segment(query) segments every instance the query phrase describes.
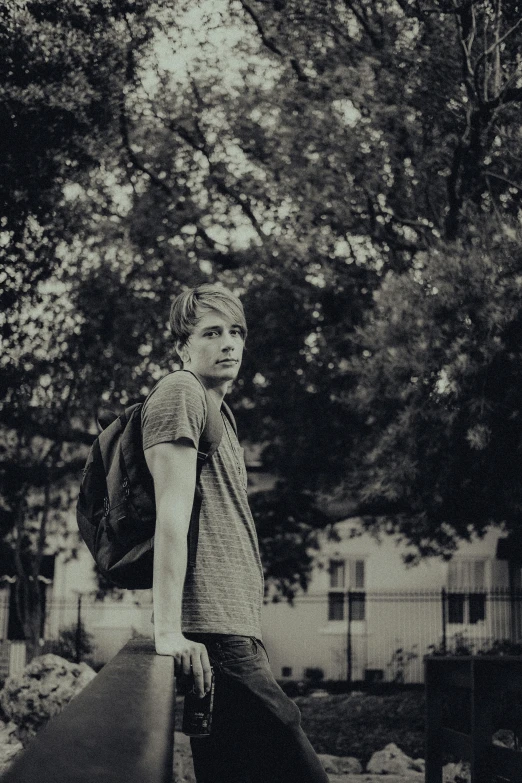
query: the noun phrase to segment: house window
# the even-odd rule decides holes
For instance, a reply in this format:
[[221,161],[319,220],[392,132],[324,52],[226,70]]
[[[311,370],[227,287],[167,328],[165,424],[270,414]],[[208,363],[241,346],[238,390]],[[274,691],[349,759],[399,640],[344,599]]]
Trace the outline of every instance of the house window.
[[352,621],[365,621],[365,599],[366,597],[364,592],[356,592],[354,593],[350,593],[350,616]]
[[364,560],[356,560],[351,562],[350,585],[351,588],[360,589],[364,589],[365,585],[365,564]]
[[469,595],[469,623],[472,624],[485,620],[486,614],[486,594],[475,593]]
[[330,591],[328,597],[328,621],[341,621],[345,619],[345,602],[346,590],[349,589],[350,603],[350,617],[352,621],[365,621],[365,615],[365,564],[365,560],[351,558],[346,560],[334,559],[329,561]]
[[329,568],[330,578],[330,587],[333,589],[344,589],[345,583],[345,560],[330,560]]
[[283,666],[281,671],[282,673],[282,677],[291,677],[292,675],[292,668],[288,666]]
[[340,621],[344,620],[344,593],[340,592],[331,592],[328,596],[328,621]]
[[483,559],[454,559],[449,563],[448,574],[448,589],[452,592],[461,592],[478,591],[483,590],[486,586],[486,561]]
[[448,622],[451,624],[464,624],[464,616],[465,598],[464,594],[456,593],[448,593]]
[[453,624],[475,624],[486,619],[486,560],[482,559],[456,559],[450,562],[448,572],[448,623]]

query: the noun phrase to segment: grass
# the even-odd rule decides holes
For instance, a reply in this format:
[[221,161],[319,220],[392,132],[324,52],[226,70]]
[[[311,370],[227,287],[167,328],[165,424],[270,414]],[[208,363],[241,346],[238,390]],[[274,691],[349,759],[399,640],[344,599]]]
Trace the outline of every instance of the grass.
[[[424,693],[420,691],[405,691],[387,695],[373,695],[356,692],[351,694],[331,695],[317,698],[310,695],[296,697],[295,700],[301,711],[303,728],[316,751],[341,756],[355,756],[365,765],[372,754],[392,742],[413,758],[424,757]],[[176,726],[181,727],[182,699],[177,697]]]
[[374,752],[392,742],[412,758],[424,757],[424,706],[425,702],[423,692],[406,691],[388,695],[371,695],[358,692],[340,695],[330,695],[319,698],[304,696],[295,699],[301,711],[303,728],[317,752],[345,756],[354,756],[365,764]]

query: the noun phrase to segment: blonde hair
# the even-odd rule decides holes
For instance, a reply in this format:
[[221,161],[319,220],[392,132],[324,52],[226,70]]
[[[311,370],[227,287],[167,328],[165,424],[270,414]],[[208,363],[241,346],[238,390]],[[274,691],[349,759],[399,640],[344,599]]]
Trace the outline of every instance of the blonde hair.
[[246,340],[247,332],[246,321],[242,304],[238,297],[226,288],[212,284],[204,284],[189,289],[176,296],[172,304],[170,312],[170,328],[176,341],[181,348],[186,344],[199,320],[202,316],[202,310],[215,310],[239,325],[243,333],[243,339]]

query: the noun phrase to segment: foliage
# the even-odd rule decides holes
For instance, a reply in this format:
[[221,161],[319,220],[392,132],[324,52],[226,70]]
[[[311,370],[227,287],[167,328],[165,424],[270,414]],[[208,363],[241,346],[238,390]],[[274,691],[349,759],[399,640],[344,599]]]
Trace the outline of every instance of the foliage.
[[82,313],[73,305],[79,267],[90,268],[84,257],[81,264],[68,251],[82,216],[71,204],[71,191],[85,182],[91,169],[100,167],[114,145],[115,133],[119,127],[119,108],[127,77],[127,54],[130,43],[148,37],[142,21],[147,4],[108,0],[97,3],[18,0],[1,4],[0,39],[2,43],[2,105],[0,115],[2,157],[0,232],[2,263],[0,274],[0,337],[2,341],[2,379],[0,383],[0,538],[11,551],[17,577],[16,592],[18,612],[29,643],[29,656],[37,649],[42,617],[38,576],[43,554],[66,546],[73,555],[74,547],[64,523],[75,491],[70,479],[84,462],[78,444],[89,442],[86,388],[81,377],[86,370],[81,340]]
[[262,445],[262,465],[276,477],[275,487],[253,499],[270,584],[288,598],[307,581],[315,532],[328,519],[328,500],[337,495],[343,514],[363,514],[368,525],[400,534],[423,554],[450,553],[456,541],[499,521],[515,528],[519,506],[518,326],[520,169],[520,2],[499,5],[480,0],[467,3],[355,0],[344,2],[221,0],[206,4],[66,0],[1,2],[3,65],[1,224],[2,379],[0,389],[1,538],[25,540],[28,553],[50,536],[24,535],[28,507],[46,490],[60,526],[101,404],[119,408],[141,397],[173,363],[165,322],[171,297],[186,285],[216,279],[243,294],[251,327],[243,374],[232,395],[243,437]]
[[372,315],[358,335],[359,355],[351,367],[357,379],[353,402],[367,417],[368,436],[364,441],[366,452],[361,457],[358,496],[372,508],[394,506],[396,514],[388,517],[388,528],[416,545],[420,554],[452,551],[458,539],[469,539],[473,532],[484,533],[488,525],[504,523],[508,529],[517,529],[522,501],[519,478],[521,466],[519,445],[521,441],[520,350],[522,245],[520,236],[492,232],[489,237],[479,236],[476,244],[449,246],[417,260],[416,268],[400,274],[388,273],[379,292]]
[[324,678],[324,672],[322,668],[318,667],[307,667],[304,671],[304,678],[313,684],[318,685]]
[[398,684],[403,684],[405,681],[405,676],[406,670],[410,663],[418,658],[419,656],[415,649],[418,645],[414,645],[412,650],[406,650],[403,648],[397,648],[393,653],[387,666],[391,673],[391,681]]
[[500,656],[507,655],[518,656],[522,655],[522,644],[506,639],[487,639],[482,641],[479,647],[476,641],[470,639],[464,634],[455,634],[445,645],[442,641],[437,645],[429,645],[429,655],[440,656],[453,655],[462,656],[469,656],[473,655],[488,656]]
[[318,547],[317,527],[326,524],[327,518],[315,505],[313,497],[304,493],[283,492],[277,489],[253,494],[249,500],[256,522],[266,582],[266,600],[278,600],[282,597],[291,602],[299,588],[306,589],[307,582],[313,563],[312,551]]
[[308,696],[298,697],[296,701],[301,711],[303,729],[317,752],[356,757],[365,765],[374,752],[381,750],[392,741],[412,758],[424,757],[424,693],[406,692],[382,696],[358,693],[324,697],[319,699]]
[[58,639],[52,643],[48,651],[60,656],[71,662],[75,663],[83,661],[89,657],[94,650],[92,634],[88,633],[82,620],[79,624],[75,623],[69,627],[61,630]]
[[[325,696],[319,699],[312,696],[297,696],[296,700],[302,715],[302,726],[316,752],[342,756],[356,756],[365,766],[373,753],[382,749],[392,741],[412,758],[425,757],[424,744],[425,700],[423,691],[404,692],[387,695],[376,695],[357,693]],[[176,706],[176,725],[181,725],[183,701],[180,697]]]

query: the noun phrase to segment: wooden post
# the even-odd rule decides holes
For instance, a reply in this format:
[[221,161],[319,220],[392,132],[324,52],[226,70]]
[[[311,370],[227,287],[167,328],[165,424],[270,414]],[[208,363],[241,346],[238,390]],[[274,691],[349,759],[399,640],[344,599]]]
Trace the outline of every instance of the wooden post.
[[482,660],[473,657],[471,661],[472,673],[471,716],[471,783],[490,783],[493,771],[490,767],[490,755],[489,751],[492,744],[492,736],[494,732],[492,719],[495,699],[497,695],[488,682],[487,674],[481,666]]
[[442,621],[442,653],[446,655],[447,649],[447,614],[446,616],[447,608],[446,592],[445,588],[442,588],[441,595]]
[[425,658],[425,665],[426,722],[426,746],[425,750],[426,760],[425,783],[442,783],[442,696],[439,686],[439,681],[437,669],[432,660]]

